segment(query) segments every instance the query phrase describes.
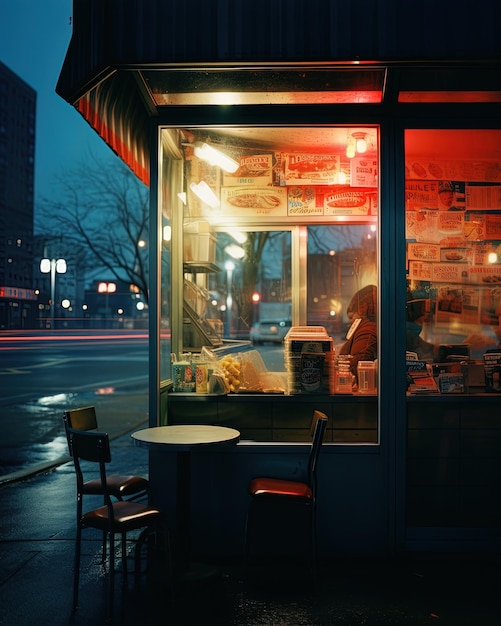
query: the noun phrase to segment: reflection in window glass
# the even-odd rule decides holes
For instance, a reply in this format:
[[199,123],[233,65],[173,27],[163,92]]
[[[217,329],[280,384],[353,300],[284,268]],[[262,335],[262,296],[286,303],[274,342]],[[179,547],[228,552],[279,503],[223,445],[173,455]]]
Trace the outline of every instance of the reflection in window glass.
[[[346,342],[346,334],[356,318],[370,316],[375,321],[377,303],[371,303],[367,309],[361,310],[357,302],[357,310],[353,309],[353,303],[360,298],[357,294],[369,294],[372,299],[370,286],[377,287],[377,230],[375,224],[366,225],[344,225],[310,226],[308,230],[308,251],[307,324],[313,326],[324,326],[333,339],[337,354]],[[362,360],[373,360],[377,354],[375,339],[367,344]]]
[[[442,393],[463,392],[466,384],[457,362],[471,359],[471,365],[482,365],[481,376],[476,375],[477,369],[472,368],[468,376],[470,392],[476,387],[484,388],[483,371],[483,358],[487,350],[497,349],[501,335],[499,321],[501,313],[501,204],[499,192],[501,181],[501,130],[407,130],[405,134],[406,184],[406,231],[408,270],[407,283],[407,357],[443,364],[440,370],[434,369]],[[453,379],[446,376],[457,373],[453,388],[445,388]]]

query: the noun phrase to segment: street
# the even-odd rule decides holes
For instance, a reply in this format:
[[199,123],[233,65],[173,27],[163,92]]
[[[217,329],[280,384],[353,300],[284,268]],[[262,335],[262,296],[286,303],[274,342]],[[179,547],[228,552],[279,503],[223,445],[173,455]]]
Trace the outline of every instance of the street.
[[100,427],[113,437],[146,422],[148,409],[148,340],[146,331],[120,330],[116,331],[75,331],[16,333],[1,333],[0,338],[0,397],[2,404],[2,438],[0,446],[0,477],[30,467],[54,461],[68,454],[62,418],[65,409],[91,405],[96,405]]
[[[67,456],[68,452],[62,417],[65,409],[92,405],[96,407],[100,427],[112,437],[146,424],[148,417],[148,336],[146,331],[130,330],[64,330],[56,331],[1,332],[0,337],[0,391],[2,436],[0,446],[0,479],[11,473],[54,462]],[[278,344],[258,347],[269,371],[284,371],[283,347]]]

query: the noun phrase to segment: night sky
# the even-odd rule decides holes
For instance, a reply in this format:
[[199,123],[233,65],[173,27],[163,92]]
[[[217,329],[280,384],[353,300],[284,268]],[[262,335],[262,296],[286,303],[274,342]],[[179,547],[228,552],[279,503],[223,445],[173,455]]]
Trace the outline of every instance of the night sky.
[[76,111],[73,107],[56,94],[55,88],[72,33],[71,15],[72,11],[72,0],[0,0],[0,60],[37,92],[36,158],[35,167],[35,209],[41,198],[53,198],[57,193],[56,177],[76,166],[87,153],[104,158],[115,158],[111,151]]

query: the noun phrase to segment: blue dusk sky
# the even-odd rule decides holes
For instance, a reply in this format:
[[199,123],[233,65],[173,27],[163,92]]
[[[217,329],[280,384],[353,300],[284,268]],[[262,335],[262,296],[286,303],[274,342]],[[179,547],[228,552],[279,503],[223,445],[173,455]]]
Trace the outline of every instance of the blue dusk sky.
[[112,152],[74,108],[55,93],[55,89],[72,33],[72,0],[0,0],[0,60],[12,71],[37,92],[36,150],[35,171],[35,210],[40,198],[53,198],[56,193],[57,178],[60,174],[77,167],[86,154],[93,154],[100,158],[115,158]]

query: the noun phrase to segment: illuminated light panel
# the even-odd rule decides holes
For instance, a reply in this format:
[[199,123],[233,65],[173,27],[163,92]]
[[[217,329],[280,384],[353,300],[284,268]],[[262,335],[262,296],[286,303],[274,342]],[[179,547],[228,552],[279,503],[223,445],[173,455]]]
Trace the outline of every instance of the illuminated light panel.
[[402,103],[501,103],[501,91],[401,91],[398,97],[398,101]]
[[368,91],[326,91],[304,92],[215,92],[193,93],[155,93],[151,95],[157,106],[180,105],[222,105],[283,104],[377,104],[382,102],[382,91],[376,90]]

